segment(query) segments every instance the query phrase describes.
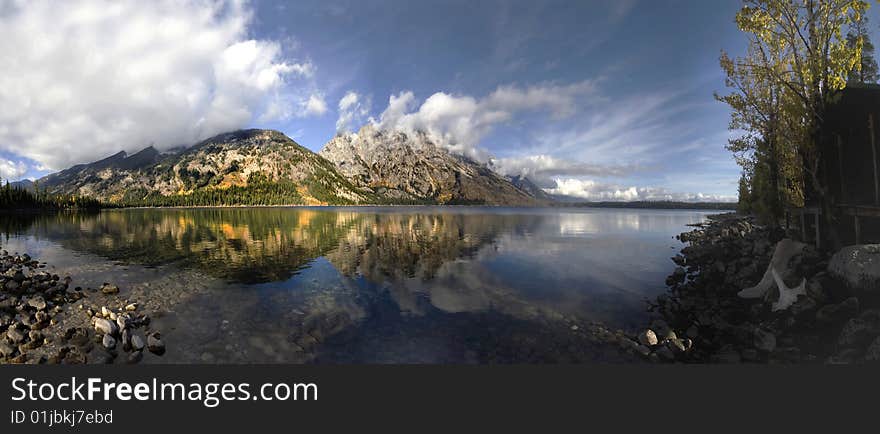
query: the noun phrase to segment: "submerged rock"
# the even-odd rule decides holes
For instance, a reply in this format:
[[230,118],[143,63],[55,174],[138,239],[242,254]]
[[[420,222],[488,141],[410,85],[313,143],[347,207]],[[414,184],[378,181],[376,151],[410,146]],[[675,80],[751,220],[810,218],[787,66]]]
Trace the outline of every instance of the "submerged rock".
[[139,362],[143,359],[143,354],[142,350],[137,350],[139,351],[134,351],[130,353],[126,361],[126,362],[130,364],[134,364]]
[[147,347],[149,351],[155,354],[160,355],[164,354],[165,350],[165,345],[161,338],[160,333],[156,332],[147,336]]
[[119,293],[119,289],[118,286],[110,284],[105,282],[102,286],[100,291],[104,294],[115,294]]

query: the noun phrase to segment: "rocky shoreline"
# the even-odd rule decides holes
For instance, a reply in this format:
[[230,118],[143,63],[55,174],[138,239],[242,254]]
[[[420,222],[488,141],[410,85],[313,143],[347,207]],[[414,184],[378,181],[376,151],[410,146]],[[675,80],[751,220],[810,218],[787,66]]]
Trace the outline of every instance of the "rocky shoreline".
[[[719,363],[858,363],[880,362],[880,306],[877,302],[876,292],[880,254],[878,246],[851,246],[833,254],[787,239],[783,230],[757,224],[752,217],[733,214],[711,216],[709,221],[676,237],[687,245],[672,259],[678,267],[666,280],[669,291],[650,302],[650,309],[656,317],[649,326],[635,333],[604,331],[609,341],[615,341],[626,351],[656,362]],[[745,298],[747,292],[768,282],[766,294],[757,298]],[[780,284],[769,281],[771,262],[783,288],[780,298]],[[795,253],[786,256],[786,248]]]
[[137,363],[142,360],[145,350],[157,355],[165,354],[165,346],[160,333],[150,328],[151,319],[139,306],[137,302],[120,297],[118,286],[106,282],[99,288],[71,287],[71,276],[62,277],[45,271],[47,264],[34,260],[27,254],[10,254],[4,250],[0,252],[0,363],[34,364],[53,363],[77,364],[86,363]]

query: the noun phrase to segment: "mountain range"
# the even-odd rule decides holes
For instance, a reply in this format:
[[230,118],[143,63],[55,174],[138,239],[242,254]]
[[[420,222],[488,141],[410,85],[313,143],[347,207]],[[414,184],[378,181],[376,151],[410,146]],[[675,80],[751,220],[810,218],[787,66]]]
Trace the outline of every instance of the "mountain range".
[[123,151],[93,163],[77,165],[32,182],[18,183],[21,188],[37,188],[48,193],[87,196],[122,205],[248,205],[430,204],[541,205],[553,200],[526,178],[507,178],[468,158],[451,153],[432,142],[426,134],[383,130],[368,124],[356,133],[340,134],[329,141],[319,153],[312,152],[278,131],[253,129],[236,131],[215,136],[189,147],[163,153],[150,146],[131,155]]

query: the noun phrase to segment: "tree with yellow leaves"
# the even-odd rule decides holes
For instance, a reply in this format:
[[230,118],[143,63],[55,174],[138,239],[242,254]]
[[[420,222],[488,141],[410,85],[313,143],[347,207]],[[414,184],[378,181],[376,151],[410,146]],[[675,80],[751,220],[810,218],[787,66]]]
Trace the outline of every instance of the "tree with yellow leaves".
[[823,157],[817,143],[827,105],[835,94],[846,86],[848,76],[861,59],[862,43],[849,44],[843,30],[861,21],[870,4],[862,0],[746,0],[736,17],[736,25],[749,36],[749,50],[745,57],[733,59],[722,53],[721,64],[727,75],[727,84],[735,92],[718,98],[730,105],[733,110],[731,128],[747,132],[743,137],[732,140],[729,147],[732,151],[751,156],[750,164],[775,164],[774,176],[779,178],[776,190],[785,203],[796,204],[803,186],[809,185],[821,206],[827,224],[833,215],[826,188],[818,172]]

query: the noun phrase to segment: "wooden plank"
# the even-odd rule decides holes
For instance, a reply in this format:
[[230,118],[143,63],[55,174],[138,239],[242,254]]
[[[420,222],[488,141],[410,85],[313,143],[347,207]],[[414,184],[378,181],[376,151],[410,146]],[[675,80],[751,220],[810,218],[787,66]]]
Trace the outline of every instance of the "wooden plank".
[[[838,164],[838,180],[840,184],[840,195],[841,193],[840,201],[847,201],[844,176],[843,159],[843,140],[841,136],[837,134]],[[850,128],[850,141],[851,139],[851,130]]]
[[821,237],[819,227],[819,213],[815,213],[817,214],[814,214],[815,218],[814,220],[815,238],[815,245],[817,249],[817,250],[821,249]]
[[800,218],[801,240],[805,242],[806,240],[805,216],[805,210],[801,208],[800,217]]
[[790,232],[790,217],[791,213],[790,210],[786,210],[785,213],[785,231],[786,237],[788,237]]
[[861,238],[860,227],[859,216],[854,214],[853,218],[854,218],[855,240],[855,244],[861,244]]
[[876,144],[874,128],[874,118],[873,113],[870,113],[868,117],[868,124],[871,142],[872,154],[874,183],[875,197],[875,205],[880,205],[880,176],[878,176],[878,168]]
[[858,215],[862,217],[880,217],[880,207],[869,206],[851,205],[839,205],[838,208],[846,215],[855,216],[853,215]]

